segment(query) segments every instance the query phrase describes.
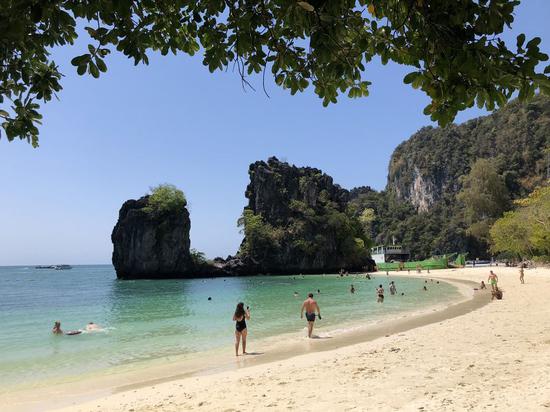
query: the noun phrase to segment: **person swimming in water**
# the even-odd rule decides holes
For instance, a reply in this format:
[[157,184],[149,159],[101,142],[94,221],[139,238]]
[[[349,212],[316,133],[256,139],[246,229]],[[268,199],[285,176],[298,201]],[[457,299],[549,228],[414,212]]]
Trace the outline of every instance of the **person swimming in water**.
[[58,321],[56,321],[52,330],[52,333],[55,334],[62,334],[64,333],[61,328],[61,323]]
[[247,327],[246,320],[250,320],[250,311],[248,306],[245,311],[243,302],[239,302],[236,307],[232,320],[236,322],[235,339],[236,337],[235,346],[235,350],[236,356],[239,356],[238,353],[241,340],[242,338],[242,345],[243,355],[247,354],[246,353],[246,349]]
[[99,326],[100,325],[93,323],[95,322],[89,322],[86,327],[86,331],[90,332],[95,331],[99,331],[103,329]]
[[315,320],[316,315],[315,312],[317,312],[319,319],[323,319],[321,317],[320,309],[317,303],[313,298],[313,293],[309,293],[307,299],[303,303],[301,310],[301,317],[302,319],[305,311],[306,319],[308,323],[308,338],[311,338]]
[[383,303],[384,299],[384,289],[382,285],[380,284],[378,288],[376,289],[377,295],[377,302],[379,303]]
[[69,335],[69,336],[73,335],[77,335],[82,333],[82,331],[80,330],[73,330],[65,332],[61,329],[61,325],[60,321],[56,321],[52,330],[52,333],[58,335]]
[[350,293],[354,294],[355,293],[355,289],[353,283],[350,288]]

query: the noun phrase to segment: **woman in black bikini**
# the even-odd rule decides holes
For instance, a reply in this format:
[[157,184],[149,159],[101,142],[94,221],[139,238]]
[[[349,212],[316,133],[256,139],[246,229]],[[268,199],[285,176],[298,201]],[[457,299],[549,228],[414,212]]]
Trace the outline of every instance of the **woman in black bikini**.
[[250,311],[248,307],[245,312],[244,306],[243,302],[238,303],[232,320],[236,322],[236,328],[235,335],[236,339],[235,346],[236,356],[238,356],[238,352],[240,343],[242,336],[242,341],[243,355],[246,354],[246,345],[247,329],[246,320],[250,320]]

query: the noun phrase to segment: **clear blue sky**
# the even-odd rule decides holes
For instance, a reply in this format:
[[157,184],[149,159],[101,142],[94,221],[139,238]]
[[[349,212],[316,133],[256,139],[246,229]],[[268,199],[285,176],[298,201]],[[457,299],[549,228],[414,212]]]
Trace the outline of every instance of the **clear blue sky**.
[[[151,56],[150,65],[134,67],[131,61],[112,54],[108,59],[109,71],[98,80],[78,76],[69,63],[71,58],[83,52],[84,44],[55,52],[55,58],[65,75],[59,101],[54,101],[43,108],[44,120],[38,150],[23,142],[0,140],[1,205],[0,210],[0,265],[67,263],[110,263],[112,250],[110,235],[122,203],[127,199],[141,197],[151,186],[166,182],[173,183],[184,191],[188,199],[192,222],[191,245],[212,257],[234,253],[242,240],[235,223],[246,202],[244,194],[249,163],[274,155],[295,164],[318,167],[346,189],[366,184],[380,190],[385,186],[389,157],[397,145],[430,121],[421,112],[428,101],[422,93],[402,84],[402,77],[412,69],[392,65],[370,64],[366,76],[373,84],[369,98],[350,100],[343,96],[338,104],[323,108],[319,99],[310,92],[292,97],[268,81],[269,99],[261,91],[261,79],[252,79],[258,92],[243,92],[238,75],[232,72],[210,74],[199,58]],[[517,9],[513,32],[506,35],[509,40],[521,32],[543,38],[541,49],[550,54],[550,2],[546,0],[525,0]],[[473,109],[458,116],[457,123],[480,115],[481,111]]]

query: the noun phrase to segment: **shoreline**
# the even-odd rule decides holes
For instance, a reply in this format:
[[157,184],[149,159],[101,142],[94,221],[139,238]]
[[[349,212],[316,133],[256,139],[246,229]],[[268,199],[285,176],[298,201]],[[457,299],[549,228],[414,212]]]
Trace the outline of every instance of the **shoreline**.
[[[51,410],[118,394],[188,378],[228,373],[253,367],[260,367],[304,355],[330,351],[410,330],[425,325],[465,314],[484,305],[488,302],[472,292],[472,288],[475,284],[471,282],[458,279],[444,278],[433,272],[427,277],[447,282],[457,287],[462,298],[448,302],[444,302],[415,311],[397,314],[397,318],[379,320],[363,325],[352,324],[353,327],[335,336],[323,337],[319,339],[290,339],[284,342],[276,337],[264,338],[259,342],[266,344],[262,353],[253,353],[249,356],[229,359],[226,354],[212,353],[205,365],[204,358],[166,360],[161,358],[146,371],[130,370],[112,374],[86,377],[80,381],[50,385],[30,390],[16,391],[2,396],[13,411],[32,410]],[[425,278],[415,273],[414,275],[401,274],[396,276]],[[296,333],[288,333],[289,336],[298,337]],[[321,328],[322,333],[326,335],[326,331]],[[180,372],[185,368],[186,372]]]
[[[106,410],[114,412],[131,411],[135,412],[196,410],[219,411],[295,410],[316,411],[320,410],[441,411],[447,412],[459,410],[484,411],[547,410],[550,406],[550,330],[547,320],[550,316],[550,268],[525,270],[525,285],[519,285],[518,268],[493,268],[499,277],[499,286],[504,292],[503,300],[496,300],[464,315],[432,323],[388,336],[332,350],[313,352],[283,360],[210,375],[185,378],[129,390],[84,403],[77,402],[63,412],[76,412]],[[488,268],[441,271],[441,277],[478,282],[487,278]]]

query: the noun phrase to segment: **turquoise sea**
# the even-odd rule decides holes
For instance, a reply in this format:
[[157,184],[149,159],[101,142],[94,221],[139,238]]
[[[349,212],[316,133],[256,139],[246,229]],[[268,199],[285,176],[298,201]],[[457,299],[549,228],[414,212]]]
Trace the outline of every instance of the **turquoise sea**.
[[[323,275],[270,276],[184,280],[118,281],[111,265],[76,266],[71,270],[60,271],[30,267],[0,267],[0,393],[16,386],[33,386],[54,379],[70,379],[83,374],[131,364],[146,364],[150,360],[185,354],[191,355],[226,347],[229,354],[233,354],[234,326],[232,316],[236,303],[242,301],[251,308],[252,320],[248,322],[250,346],[254,350],[261,348],[261,339],[304,330],[305,322],[299,317],[301,303],[309,291],[314,292],[324,318],[316,324],[324,331],[339,329],[346,325],[359,324],[393,317],[403,312],[417,310],[459,298],[460,292],[451,284],[428,282],[428,292],[421,291],[425,280],[399,277],[393,278],[377,274],[373,280],[367,280],[364,275],[343,277]],[[83,329],[90,320],[104,327],[105,331],[71,336],[55,336],[50,332],[55,320],[61,321],[62,330]],[[386,288],[386,300],[382,305],[376,302],[375,287],[381,283]],[[390,296],[388,284],[392,279],[397,282],[398,296]],[[349,293],[351,283],[357,288],[355,294]]]

